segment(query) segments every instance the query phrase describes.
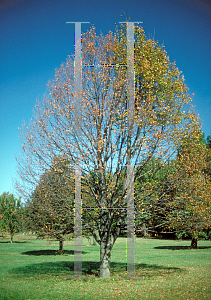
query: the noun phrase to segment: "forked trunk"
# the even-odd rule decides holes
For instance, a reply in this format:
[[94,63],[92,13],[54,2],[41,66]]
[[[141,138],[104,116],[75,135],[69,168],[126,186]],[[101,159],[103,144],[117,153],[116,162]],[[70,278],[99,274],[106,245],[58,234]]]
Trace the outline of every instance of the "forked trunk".
[[59,252],[62,252],[63,250],[63,240],[59,240]]
[[101,241],[100,250],[100,278],[105,278],[110,277],[110,262],[111,250],[109,244],[105,243],[106,242]]
[[191,249],[197,249],[197,239],[196,238],[192,238],[191,245]]

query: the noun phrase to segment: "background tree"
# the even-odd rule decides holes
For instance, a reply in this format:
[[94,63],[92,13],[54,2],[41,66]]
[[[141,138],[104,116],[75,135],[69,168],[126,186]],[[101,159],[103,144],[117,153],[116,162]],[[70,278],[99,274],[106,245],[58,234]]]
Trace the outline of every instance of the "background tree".
[[[140,221],[147,226],[148,230],[158,234],[162,233],[171,232],[179,236],[188,236],[192,238],[191,248],[197,248],[197,239],[203,230],[208,230],[210,226],[210,193],[209,156],[209,149],[206,148],[206,141],[200,130],[198,130],[194,137],[186,137],[179,150],[177,157],[167,164],[155,160],[150,167],[149,164],[137,180],[136,185],[136,197],[138,200],[138,211],[136,219],[136,224]],[[153,172],[154,168],[158,168],[158,172]],[[165,166],[162,168],[158,167],[161,165]]]
[[209,150],[201,141],[200,131],[199,133],[198,139],[194,140],[194,138],[190,139],[185,139],[183,143],[176,161],[177,167],[177,172],[185,174],[180,180],[174,180],[173,188],[171,189],[172,193],[168,195],[167,199],[169,202],[169,210],[168,217],[170,222],[169,227],[178,230],[184,234],[192,237],[191,248],[197,249],[197,242],[200,232],[206,229],[210,228],[211,220],[211,187],[210,174],[207,172],[208,168],[208,162],[207,158],[209,154]]
[[168,207],[166,202],[164,196],[168,191],[171,185],[168,179],[170,174],[175,172],[174,164],[174,160],[165,163],[159,159],[153,158],[150,163],[147,164],[140,174],[136,179],[135,184],[135,194],[136,214],[135,223],[137,232],[141,232],[145,237],[148,233],[159,234],[163,231],[166,231],[169,221],[167,217]]
[[65,159],[61,157],[56,157],[53,162],[52,167],[42,175],[39,182],[27,203],[25,207],[26,225],[28,229],[36,233],[39,237],[44,238],[48,237],[55,238],[59,241],[59,252],[63,251],[63,245],[64,239],[68,237],[72,238],[74,230],[74,174],[69,165],[69,162]]
[[210,149],[211,147],[211,136],[209,136],[211,135],[207,136],[206,143],[208,149]]
[[23,226],[22,221],[22,211],[21,198],[18,199],[12,194],[4,192],[0,197],[0,225],[1,231],[5,231],[9,233],[11,237],[11,243],[13,242],[13,238],[15,234],[21,231]]
[[21,133],[23,156],[18,158],[18,171],[22,179],[17,185],[19,192],[24,196],[33,191],[40,178],[46,171],[51,164],[54,157],[58,155],[65,155],[71,163],[82,167],[82,183],[83,207],[86,208],[86,202],[91,203],[95,210],[88,209],[83,211],[83,225],[94,237],[100,246],[100,277],[110,277],[110,262],[111,250],[125,223],[127,202],[126,197],[127,186],[122,175],[128,163],[140,166],[135,171],[135,179],[153,158],[161,159],[165,163],[174,156],[184,135],[190,136],[195,134],[194,127],[198,122],[190,103],[191,99],[188,94],[184,79],[178,69],[170,62],[165,50],[153,40],[146,40],[143,29],[135,27],[135,113],[132,130],[129,137],[127,126],[127,97],[126,88],[127,84],[126,71],[127,58],[126,39],[126,29],[124,25],[114,34],[96,36],[94,27],[82,37],[83,87],[79,119],[74,87],[74,63],[70,56],[56,73],[56,78],[49,86],[49,96],[44,98],[42,103],[37,103],[34,119],[29,125],[23,125]]
[[208,177],[209,178],[211,179],[211,136],[209,135],[208,134],[205,145],[207,149],[206,154],[206,168],[204,170],[205,173]]

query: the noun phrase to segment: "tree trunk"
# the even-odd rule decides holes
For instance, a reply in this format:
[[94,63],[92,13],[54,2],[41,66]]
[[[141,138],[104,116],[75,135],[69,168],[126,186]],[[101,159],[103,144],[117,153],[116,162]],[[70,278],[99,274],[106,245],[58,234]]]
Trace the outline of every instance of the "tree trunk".
[[91,245],[91,237],[87,237],[89,245]]
[[13,235],[11,235],[11,240],[10,242],[12,245],[13,241]]
[[105,278],[110,277],[110,263],[111,249],[110,245],[102,241],[101,240],[100,251],[100,278]]
[[145,223],[143,225],[143,231],[144,237],[147,237],[147,229]]
[[62,252],[63,250],[63,240],[59,240],[59,252]]
[[197,249],[197,239],[196,238],[192,238],[191,245],[191,249]]

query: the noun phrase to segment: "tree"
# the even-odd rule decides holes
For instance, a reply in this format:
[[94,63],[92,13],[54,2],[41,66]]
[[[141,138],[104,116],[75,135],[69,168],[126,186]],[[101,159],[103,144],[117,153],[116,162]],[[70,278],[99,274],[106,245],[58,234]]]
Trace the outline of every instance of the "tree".
[[137,232],[143,232],[145,237],[147,231],[148,232],[158,234],[168,228],[167,226],[169,222],[167,215],[168,215],[168,206],[164,197],[165,195],[169,193],[169,188],[171,187],[171,183],[169,179],[170,174],[175,174],[174,161],[175,160],[169,161],[166,163],[159,159],[153,158],[150,163],[147,164],[140,174],[136,179],[135,184],[135,192],[136,214],[135,222],[136,226]]
[[12,194],[4,192],[0,197],[0,229],[3,231],[9,232],[9,233],[11,237],[11,243],[13,242],[13,238],[15,234],[21,231],[22,227],[22,213],[21,198],[18,199]]
[[194,140],[194,138],[190,139],[185,139],[183,143],[176,161],[177,167],[177,172],[184,174],[180,180],[174,180],[173,188],[171,189],[172,193],[168,195],[169,209],[168,217],[170,221],[170,227],[180,231],[192,238],[191,248],[197,249],[197,242],[200,232],[210,227],[211,219],[211,186],[210,175],[207,171],[208,167],[208,161],[207,159],[209,150],[203,143],[199,132],[198,139]]
[[135,26],[135,113],[132,127],[128,131],[127,124],[127,95],[126,91],[127,81],[126,74],[127,52],[126,29],[124,25],[114,34],[110,32],[105,36],[97,36],[94,27],[82,36],[82,58],[84,67],[82,73],[83,82],[82,99],[80,105],[80,119],[78,115],[78,106],[75,95],[79,92],[74,90],[74,62],[70,56],[56,73],[55,80],[49,84],[49,97],[45,96],[42,103],[37,103],[33,121],[28,126],[24,124],[21,133],[23,156],[18,158],[18,171],[22,180],[16,185],[22,196],[27,196],[27,193],[33,191],[40,177],[50,166],[54,157],[58,155],[65,155],[73,165],[82,167],[82,185],[83,209],[89,204],[96,210],[89,209],[83,210],[83,225],[93,236],[100,246],[100,277],[110,277],[110,262],[111,250],[125,223],[127,202],[126,196],[127,188],[125,181],[126,174],[125,167],[129,164],[140,165],[135,171],[135,178],[140,175],[142,171],[151,161],[155,157],[165,163],[174,156],[184,135],[190,136],[195,134],[195,127],[198,122],[190,103],[191,99],[181,73],[169,59],[165,50],[153,40],[146,40],[143,29]]
[[211,136],[209,136],[211,135],[207,136],[206,143],[207,148],[210,149],[211,147]]
[[46,171],[41,177],[39,182],[27,203],[25,207],[26,225],[28,229],[36,233],[41,238],[51,237],[56,238],[59,242],[59,251],[63,252],[63,244],[64,240],[67,236],[72,237],[74,230],[73,212],[74,204],[74,175],[72,171],[69,167],[69,162],[65,159],[61,157],[56,157],[50,170]]
[[207,177],[208,175],[210,179],[211,177],[211,136],[209,135],[208,134],[205,145],[207,149],[206,154],[207,152],[206,159],[206,169],[204,171],[206,175],[207,173]]
[[[209,149],[207,149],[205,139],[200,130],[194,137],[186,137],[180,147],[177,157],[166,165],[162,162],[156,161],[152,162],[153,166],[148,165],[136,183],[136,196],[139,200],[137,219],[146,224],[149,230],[157,233],[164,232],[173,232],[181,236],[188,236],[192,238],[191,248],[197,248],[197,240],[203,230],[208,230],[210,226],[210,209],[211,205],[210,200],[211,188],[210,184],[209,163]],[[158,172],[153,172],[156,166]]]

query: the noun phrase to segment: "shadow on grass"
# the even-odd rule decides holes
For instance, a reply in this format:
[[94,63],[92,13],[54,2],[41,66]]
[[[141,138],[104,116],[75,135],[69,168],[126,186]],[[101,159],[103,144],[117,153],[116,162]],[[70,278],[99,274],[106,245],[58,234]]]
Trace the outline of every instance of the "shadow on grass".
[[23,244],[21,243],[26,243],[29,241],[13,241],[11,244],[10,241],[0,241],[0,243],[5,243],[13,245],[14,244],[19,243]]
[[[67,276],[74,276],[74,261],[70,262],[71,261],[60,261],[58,262],[50,262],[33,264],[22,267],[12,269],[11,272],[16,275],[21,276],[21,275],[25,277],[30,276],[37,276],[41,275],[54,276],[58,276],[62,275]],[[163,276],[170,273],[179,272],[179,273],[183,271],[181,268],[172,267],[168,267],[152,264],[154,265],[146,264],[135,264],[136,274],[146,277]],[[82,276],[89,276],[91,275],[95,277],[99,277],[100,271],[100,263],[91,261],[83,261],[82,270]],[[126,263],[111,262],[111,276],[120,276],[126,274]]]
[[[175,250],[192,250],[190,246],[157,246],[159,247],[154,247],[154,249],[160,249]],[[210,249],[211,247],[211,246],[198,246],[197,250],[198,249]]]
[[[27,255],[41,256],[44,255],[74,255],[74,250],[64,250],[61,252],[60,252],[57,250],[38,250],[36,251],[31,251],[23,252],[20,254]],[[82,254],[87,254],[87,252],[83,251],[82,250]],[[78,252],[76,251],[75,251],[76,253]]]

